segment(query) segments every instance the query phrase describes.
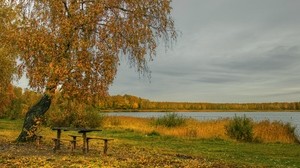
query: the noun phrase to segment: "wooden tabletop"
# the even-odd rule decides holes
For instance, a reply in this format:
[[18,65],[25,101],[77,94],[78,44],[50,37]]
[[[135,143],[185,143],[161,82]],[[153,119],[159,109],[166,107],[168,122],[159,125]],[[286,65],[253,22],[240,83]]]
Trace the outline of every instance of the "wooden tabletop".
[[84,129],[79,129],[78,132],[81,133],[86,132],[99,131],[103,131],[99,129],[90,129],[82,128]]
[[78,131],[80,133],[86,132],[99,131],[103,131],[99,129],[84,128],[80,128],[68,127],[53,127],[50,129],[54,130],[58,130],[71,131]]

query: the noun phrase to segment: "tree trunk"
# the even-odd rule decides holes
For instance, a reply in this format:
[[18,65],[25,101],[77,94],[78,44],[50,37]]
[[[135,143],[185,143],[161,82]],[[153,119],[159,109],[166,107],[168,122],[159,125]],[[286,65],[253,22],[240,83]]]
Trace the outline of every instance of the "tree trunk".
[[26,115],[21,133],[20,134],[16,141],[19,142],[27,142],[34,141],[36,138],[36,132],[41,120],[45,113],[49,108],[51,104],[51,97],[45,94],[40,100],[39,102],[30,108]]

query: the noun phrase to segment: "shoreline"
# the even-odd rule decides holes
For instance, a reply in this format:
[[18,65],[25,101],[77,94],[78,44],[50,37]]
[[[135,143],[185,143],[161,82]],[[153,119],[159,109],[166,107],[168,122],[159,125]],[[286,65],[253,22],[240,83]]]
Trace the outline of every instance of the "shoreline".
[[104,110],[100,110],[98,111],[106,113],[115,112],[147,112],[151,113],[160,112],[242,112],[262,112],[296,112],[294,113],[300,112],[300,110],[186,110],[168,109],[167,110],[165,109],[152,110],[150,109],[141,110],[135,109],[108,109]]

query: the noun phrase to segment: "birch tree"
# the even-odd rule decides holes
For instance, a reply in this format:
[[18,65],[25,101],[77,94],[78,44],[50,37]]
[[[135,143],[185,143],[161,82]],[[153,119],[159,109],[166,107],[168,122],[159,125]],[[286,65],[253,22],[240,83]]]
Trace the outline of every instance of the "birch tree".
[[125,57],[139,73],[147,73],[148,69],[147,62],[153,59],[156,54],[156,49],[159,43],[163,42],[167,46],[175,40],[177,36],[173,20],[171,14],[171,0],[20,0],[16,1],[10,1],[11,5],[16,7],[20,10],[19,14],[23,24],[16,29],[17,34],[12,38],[20,52],[19,56],[22,63],[19,68],[26,73],[29,82],[29,86],[44,95],[40,101],[29,110],[25,118],[23,129],[17,141],[24,141],[33,140],[34,136],[29,136],[28,132],[35,132],[36,120],[42,116],[48,109],[55,91],[59,90],[65,99],[73,98],[90,101],[95,98],[107,95],[108,88],[112,83],[116,74],[119,63],[120,57]]

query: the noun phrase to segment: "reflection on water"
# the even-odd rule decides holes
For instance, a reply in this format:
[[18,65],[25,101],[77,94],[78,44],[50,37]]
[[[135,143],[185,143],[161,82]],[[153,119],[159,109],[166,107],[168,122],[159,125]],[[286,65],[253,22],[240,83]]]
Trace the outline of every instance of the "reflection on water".
[[[225,118],[232,118],[236,115],[237,116],[244,116],[244,115],[249,118],[251,118],[255,121],[269,120],[272,121],[280,121],[285,123],[289,122],[290,123],[294,126],[296,127],[296,134],[300,136],[300,112],[175,112],[177,113],[183,117],[189,118],[193,118],[199,120],[213,120]],[[162,116],[166,114],[166,112],[112,112],[110,113],[106,113],[107,115],[112,116],[129,116],[143,118],[153,118],[151,117],[157,118]]]

